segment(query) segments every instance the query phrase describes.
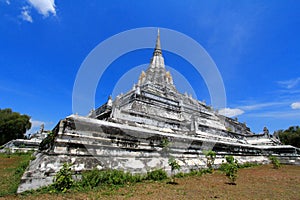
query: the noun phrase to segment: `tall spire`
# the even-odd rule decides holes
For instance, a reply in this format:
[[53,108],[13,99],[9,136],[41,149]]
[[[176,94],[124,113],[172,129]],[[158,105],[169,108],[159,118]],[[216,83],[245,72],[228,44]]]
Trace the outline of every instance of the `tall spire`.
[[162,52],[160,40],[160,32],[158,28],[156,42],[154,52],[147,70],[142,72],[139,79],[138,84],[140,86],[146,83],[154,84],[155,85],[159,85],[163,88],[167,87],[172,89],[175,90],[175,86],[173,84],[173,80],[171,75],[169,71],[168,73],[165,68],[164,59],[162,55]]
[[160,41],[160,32],[158,28],[157,35],[156,44],[154,53],[153,54],[154,56],[158,56],[163,54],[162,53]]

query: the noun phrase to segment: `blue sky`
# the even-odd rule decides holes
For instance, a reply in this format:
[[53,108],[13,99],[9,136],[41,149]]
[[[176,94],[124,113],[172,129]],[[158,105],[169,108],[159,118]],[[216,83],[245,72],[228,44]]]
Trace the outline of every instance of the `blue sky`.
[[[42,0],[0,0],[0,108],[11,108],[16,111],[30,115],[35,129],[44,122],[47,129],[52,129],[59,121],[72,113],[72,91],[77,72],[85,58],[99,43],[116,34],[131,29],[145,27],[161,27],[175,30],[187,35],[195,40],[204,47],[216,64],[223,78],[227,97],[227,114],[244,122],[256,133],[262,132],[263,127],[267,126],[271,133],[275,130],[287,128],[292,125],[299,125],[300,109],[300,2],[296,0],[268,1],[154,1],[99,1],[95,0],[83,1]],[[152,48],[128,53],[113,62],[105,72],[99,83],[95,98],[96,106],[102,105],[112,92],[113,87],[121,77],[125,73],[133,67],[149,62],[152,54]],[[170,52],[164,52],[165,61],[167,65],[179,71],[192,85],[199,100],[205,100],[209,105],[210,97],[207,88],[201,76],[196,76],[189,63]]]

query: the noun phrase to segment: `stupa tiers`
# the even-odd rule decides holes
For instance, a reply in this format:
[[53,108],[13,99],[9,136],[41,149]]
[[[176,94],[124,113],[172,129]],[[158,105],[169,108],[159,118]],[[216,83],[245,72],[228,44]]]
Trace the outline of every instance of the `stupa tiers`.
[[158,32],[154,53],[147,70],[142,72],[136,84],[130,92],[117,96],[114,101],[110,96],[106,103],[86,116],[71,115],[60,121],[53,131],[54,136],[43,141],[38,152],[23,176],[18,192],[41,187],[52,183],[54,176],[65,162],[72,163],[75,172],[96,168],[101,169],[116,169],[138,173],[142,173],[159,168],[169,171],[168,160],[172,156],[179,162],[182,171],[186,172],[194,169],[206,167],[206,161],[203,151],[211,149],[217,153],[216,165],[220,164],[226,155],[233,155],[241,163],[249,162],[268,163],[268,155],[277,155],[281,162],[292,164],[300,164],[300,150],[292,146],[286,145],[281,145],[279,140],[270,136],[266,128],[263,135],[253,134],[245,124],[219,114],[204,103],[197,100],[188,95],[179,93],[176,89],[170,72],[166,71],[160,43],[160,36]]

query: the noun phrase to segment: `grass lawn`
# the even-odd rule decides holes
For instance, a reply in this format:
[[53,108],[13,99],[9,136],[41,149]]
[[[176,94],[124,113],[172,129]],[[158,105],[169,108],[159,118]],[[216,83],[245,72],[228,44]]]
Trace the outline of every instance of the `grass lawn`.
[[[167,181],[157,182],[151,181],[128,185],[118,188],[98,188],[88,191],[70,191],[64,194],[37,193],[20,195],[7,195],[1,198],[4,199],[89,199],[144,199],[142,200],[153,199],[296,199],[294,200],[300,199],[300,166],[295,166],[287,165],[283,166],[279,169],[273,169],[272,165],[265,165],[243,169],[239,169],[238,173],[237,184],[233,185],[228,184],[228,180],[226,176],[219,171],[215,171],[214,174],[207,174],[200,176],[189,176],[182,178],[176,178],[177,185],[171,184],[167,184]],[[12,164],[5,164],[9,169],[17,158],[19,157],[15,157],[10,160],[4,159],[12,163]],[[5,177],[3,175],[4,170],[2,164],[1,166],[1,177]],[[5,181],[1,180],[1,187],[2,189]],[[8,170],[9,173],[13,173],[12,170]],[[5,187],[9,187],[7,183]],[[5,180],[10,181],[9,178]],[[4,162],[0,161],[1,164]]]
[[21,177],[29,162],[31,158],[31,153],[19,153],[11,154],[9,155],[0,153],[0,197],[8,194],[12,194],[16,193],[20,180]]

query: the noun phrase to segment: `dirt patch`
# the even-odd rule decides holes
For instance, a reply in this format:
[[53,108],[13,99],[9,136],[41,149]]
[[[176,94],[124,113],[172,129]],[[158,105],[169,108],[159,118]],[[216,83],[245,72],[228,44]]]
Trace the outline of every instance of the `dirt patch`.
[[167,181],[163,182],[145,182],[127,186],[117,189],[98,189],[93,191],[83,192],[72,192],[65,194],[50,194],[28,195],[24,196],[20,195],[14,196],[6,196],[5,199],[90,199],[141,199],[145,200],[160,199],[243,199],[300,199],[300,166],[284,166],[278,170],[273,169],[271,165],[266,165],[257,167],[239,170],[236,185],[227,184],[229,181],[225,175],[218,171],[213,174],[208,174],[201,176],[196,176],[180,178],[176,178],[177,185],[171,184],[167,184]]

